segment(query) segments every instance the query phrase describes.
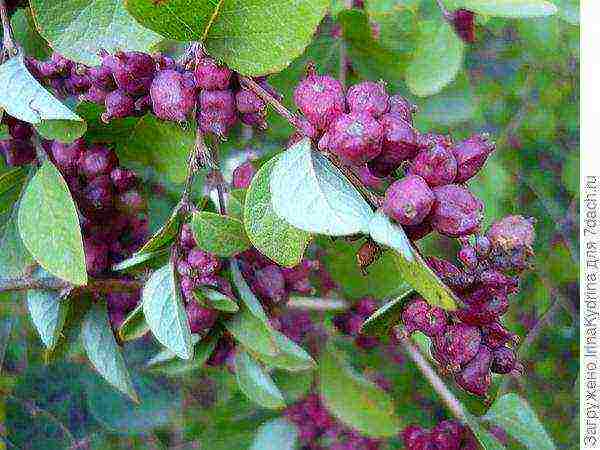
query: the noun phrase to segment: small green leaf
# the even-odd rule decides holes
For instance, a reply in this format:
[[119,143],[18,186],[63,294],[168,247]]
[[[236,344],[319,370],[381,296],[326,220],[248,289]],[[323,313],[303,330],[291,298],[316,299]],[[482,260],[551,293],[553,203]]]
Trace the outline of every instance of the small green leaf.
[[281,265],[288,267],[296,266],[301,261],[307,246],[311,239],[311,235],[294,227],[276,215],[273,209],[269,185],[271,172],[278,158],[274,157],[260,168],[254,177],[246,194],[244,206],[244,224],[248,236],[253,245],[264,255]]
[[126,0],[125,4],[130,13],[144,26],[159,33],[169,39],[185,41],[195,40],[203,42],[209,54],[224,61],[228,66],[245,75],[258,75],[280,71],[303,52],[304,48],[309,44],[318,25],[325,14],[329,4],[329,0],[222,0],[218,2],[208,2],[201,0],[171,0],[167,2],[157,2],[153,0]]
[[140,403],[132,383],[120,349],[116,343],[112,329],[110,325],[105,303],[96,303],[93,304],[87,313],[82,324],[82,340],[87,356],[94,367],[105,380],[117,389],[131,398],[134,402]]
[[404,231],[400,226],[393,224],[387,216],[381,211],[377,211],[373,216],[368,226],[371,237],[378,243],[387,246],[401,254],[407,261],[412,262],[414,261],[413,250],[412,246]]
[[54,0],[50,2],[43,0],[31,0],[30,5],[38,31],[50,44],[53,49],[69,59],[89,65],[98,65],[101,61],[98,54],[100,50],[105,50],[111,53],[118,51],[137,51],[148,52],[162,39],[159,35],[140,26],[127,12],[121,0]]
[[147,323],[144,315],[142,302],[140,301],[136,307],[127,316],[119,328],[118,333],[119,339],[123,342],[134,340],[142,337],[147,334],[150,330],[148,323]]
[[343,422],[349,426],[368,436],[375,437],[389,437],[397,435],[401,428],[400,419],[396,416],[394,404],[389,395],[374,384],[354,372],[340,352],[331,345],[322,354],[319,363],[319,390],[324,402],[328,409]]
[[238,261],[232,260],[230,264],[230,268],[233,282],[238,292],[241,299],[251,313],[260,320],[264,322],[268,322],[268,319],[264,310],[260,302],[251,290],[240,271]]
[[548,16],[556,14],[558,10],[556,6],[549,1],[543,0],[458,0],[458,6],[468,9],[478,14],[501,17],[514,18],[524,18]]
[[176,284],[173,266],[169,264],[154,272],[144,287],[142,293],[142,304],[144,315],[152,333],[160,343],[172,351],[179,357],[183,359],[191,359],[193,355],[193,347],[191,333],[186,313]]
[[513,393],[508,393],[498,398],[483,417],[482,419],[501,427],[511,436],[529,449],[534,450],[553,450],[556,448],[551,438],[546,431],[529,404],[517,395]]
[[261,320],[254,315],[246,308],[242,307],[239,312],[230,319],[224,322],[225,327],[237,341],[249,349],[256,352],[267,356],[274,357],[280,352],[274,335],[274,330],[266,322]]
[[273,329],[272,334],[280,353],[275,356],[271,356],[258,353],[255,356],[269,366],[295,372],[299,371],[316,369],[316,363],[309,353],[282,333]]
[[216,290],[212,289],[208,287],[200,287],[199,291],[202,297],[206,299],[210,307],[222,311],[230,313],[234,313],[238,311],[239,307],[236,301]]
[[229,195],[227,201],[227,210],[229,215],[243,222],[244,202],[245,204],[246,189],[234,189],[229,192]]
[[504,450],[505,448],[495,437],[481,426],[478,418],[468,413],[466,413],[465,420],[471,430],[483,448],[485,450]]
[[258,429],[250,450],[292,450],[296,449],[298,440],[298,430],[294,424],[284,418],[276,418],[268,421],[260,426]]
[[141,255],[162,250],[169,246],[175,240],[181,220],[179,213],[173,212],[165,224],[157,230],[139,250],[134,254],[141,256]]
[[0,278],[17,278],[23,275],[26,269],[35,263],[31,255],[24,246],[18,230],[16,213],[0,228]]
[[280,409],[285,407],[284,399],[282,394],[271,378],[260,365],[255,360],[244,351],[237,351],[235,359],[235,364],[236,376],[239,386],[242,391],[249,399],[266,408],[275,409]]
[[150,265],[150,263],[155,264],[161,262],[165,263],[170,254],[169,248],[161,250],[145,252],[143,253],[137,253],[130,257],[113,266],[111,270],[118,271],[130,271],[146,267]]
[[251,245],[245,232],[242,222],[234,218],[207,211],[201,211],[193,214],[191,225],[198,247],[206,251],[222,257],[230,257],[240,253],[248,249]]
[[270,177],[270,188],[273,207],[276,214],[294,226],[308,232],[337,236],[349,235],[368,231],[368,225],[373,213],[370,207],[359,193],[337,168],[320,153],[312,151],[310,139],[304,139],[281,154],[272,169]]
[[25,54],[40,60],[45,60],[49,58],[51,54],[51,51],[47,44],[35,29],[32,16],[29,9],[18,9],[12,16],[11,21],[13,32],[15,39],[22,47]]
[[60,337],[67,315],[70,303],[68,299],[62,299],[57,291],[28,290],[27,295],[27,305],[31,319],[39,335],[46,348],[52,350],[56,345]]
[[4,87],[0,91],[0,107],[13,117],[35,125],[44,137],[70,142],[79,137],[85,132],[86,128],[85,122],[46,90],[29,72],[26,68],[22,54],[10,59],[0,66],[0,86]]
[[[179,376],[186,375],[193,372],[201,370],[213,352],[218,342],[219,334],[213,336],[207,337],[195,344],[194,351],[194,356],[191,360],[186,361],[176,358],[174,354],[167,349],[163,350],[157,357],[147,363],[150,370],[170,376]],[[165,357],[172,355],[172,358]]]
[[50,162],[46,161],[31,180],[25,190],[21,200],[18,215],[18,224],[21,237],[25,246],[39,264],[51,274],[77,285],[85,285],[87,281],[86,265],[81,232],[77,210],[66,183],[60,173]]
[[406,82],[411,92],[417,96],[426,97],[437,93],[454,80],[462,67],[464,48],[463,43],[446,21],[441,20],[437,21],[426,21],[421,24],[421,31],[417,43],[417,49],[414,56],[406,70]]
[[403,294],[386,303],[385,305],[381,307],[363,322],[360,332],[365,335],[382,336],[387,336],[389,333],[392,327],[399,323],[401,318],[402,312],[407,302],[413,297],[414,292],[411,288]]

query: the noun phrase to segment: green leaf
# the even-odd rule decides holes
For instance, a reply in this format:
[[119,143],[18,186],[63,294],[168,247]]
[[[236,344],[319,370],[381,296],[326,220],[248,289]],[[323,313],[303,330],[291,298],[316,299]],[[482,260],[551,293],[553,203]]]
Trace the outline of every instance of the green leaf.
[[298,430],[294,424],[284,418],[275,418],[261,425],[258,429],[250,450],[292,450],[296,449],[298,438]]
[[228,66],[245,75],[260,75],[279,71],[285,68],[292,60],[301,55],[305,48],[310,42],[315,31],[325,14],[329,4],[329,0],[222,0],[218,2],[208,2],[201,0],[171,0],[167,2],[157,2],[153,0],[126,0],[125,4],[130,13],[143,25],[170,39],[184,41],[196,40],[202,41],[209,54],[225,62]]
[[244,278],[240,270],[238,262],[233,259],[230,264],[230,268],[233,282],[238,291],[240,298],[246,306],[250,313],[260,320],[266,323],[268,319],[264,310],[260,302],[251,290]]
[[167,247],[174,241],[177,235],[181,221],[180,215],[174,211],[169,217],[165,224],[156,231],[148,240],[136,253],[136,255],[140,255],[146,253],[154,252],[165,249]]
[[44,345],[50,350],[54,348],[58,341],[65,323],[70,303],[68,299],[61,298],[58,292],[54,291],[32,290],[27,291],[27,305],[31,319]]
[[12,214],[5,224],[0,229],[0,278],[17,278],[23,275],[28,267],[34,264],[34,259],[25,247],[20,236],[17,223],[17,214]]
[[164,350],[154,358],[147,363],[149,370],[170,376],[182,376],[202,369],[216,347],[220,334],[207,337],[195,344],[194,351],[194,356],[191,360],[186,361],[176,358],[174,354],[167,349]]
[[140,301],[133,311],[131,311],[120,326],[118,332],[119,339],[123,342],[134,340],[142,337],[150,331],[150,327],[146,321],[143,311],[143,303]]
[[[14,206],[19,199],[24,186],[28,179],[27,172],[21,168],[17,167],[0,174],[0,215],[9,213],[12,217],[12,210]],[[7,139],[11,139],[9,136]]]
[[296,266],[301,261],[307,246],[311,239],[311,235],[292,226],[274,213],[269,185],[271,172],[278,158],[276,156],[262,166],[255,175],[247,192],[244,205],[243,220],[247,235],[252,243],[261,253],[281,265],[288,267]]
[[13,117],[35,125],[39,132],[48,139],[56,139],[66,142],[70,142],[83,135],[86,129],[85,122],[46,90],[29,72],[25,66],[23,56],[19,54],[0,65],[0,84],[3,88],[0,92],[0,107]]
[[108,314],[104,303],[95,302],[91,307],[87,313],[82,324],[82,340],[87,355],[91,363],[101,376],[114,387],[131,398],[134,402],[140,403],[132,383],[124,360],[120,350],[115,340],[113,332],[109,322]]
[[137,253],[130,257],[113,266],[111,270],[118,271],[130,271],[148,266],[151,263],[155,263],[158,261],[162,261],[164,265],[170,254],[169,248],[162,250],[145,252],[143,253]]
[[50,162],[46,161],[32,178],[25,190],[21,200],[18,215],[18,225],[21,237],[25,246],[39,264],[51,274],[77,285],[85,285],[87,281],[86,263],[78,215],[75,205],[65,181],[59,172]]
[[458,5],[479,14],[492,16],[512,18],[525,18],[547,16],[556,14],[558,10],[556,6],[549,1],[543,0],[459,0]]
[[273,357],[277,356],[279,349],[274,334],[274,330],[266,322],[261,320],[254,315],[246,308],[242,307],[239,312],[230,319],[223,323],[225,327],[237,341],[247,348],[258,353]]
[[218,310],[230,313],[234,313],[238,311],[239,307],[236,301],[216,290],[208,287],[202,287],[198,289],[198,290],[203,298],[205,298],[210,307]]
[[284,399],[282,394],[271,378],[260,365],[253,358],[243,351],[237,351],[235,359],[235,364],[236,376],[239,386],[242,391],[249,399],[266,408],[275,409],[280,409],[285,407]]
[[556,448],[551,438],[548,434],[532,409],[527,402],[514,393],[508,393],[498,398],[483,417],[483,419],[495,425],[502,427],[507,433],[526,447],[532,450],[553,450]]
[[30,10],[26,9],[19,9],[12,15],[11,22],[12,27],[15,40],[23,47],[24,54],[41,60],[45,60],[49,58],[52,53],[47,44],[35,29]]
[[426,21],[421,24],[421,31],[417,43],[417,50],[406,71],[406,82],[411,92],[417,96],[426,97],[437,93],[454,80],[461,69],[463,61],[464,45],[449,24],[441,19],[437,21]]
[[121,163],[135,170],[143,175],[145,179],[149,179],[161,183],[172,183],[183,184],[186,177],[188,155],[193,148],[195,138],[191,124],[187,123],[183,125],[177,123],[159,120],[153,114],[148,114],[139,120],[133,129],[123,141],[118,142],[117,151]]
[[176,284],[173,266],[169,264],[154,272],[144,287],[142,292],[143,312],[150,329],[158,341],[182,359],[191,359],[193,355],[193,346],[191,333],[186,313]]
[[234,189],[229,192],[229,195],[227,201],[227,210],[229,215],[241,221],[243,221],[244,206],[246,193],[247,189]]
[[414,252],[410,241],[401,227],[392,223],[390,219],[381,211],[377,211],[373,216],[368,226],[370,236],[378,243],[386,246],[398,252],[405,259],[410,262],[414,262]]
[[193,214],[191,225],[197,244],[199,248],[222,257],[231,257],[248,249],[251,245],[245,232],[242,222],[234,218],[207,211],[201,211]]
[[272,334],[279,351],[278,355],[271,356],[260,353],[256,353],[256,357],[268,365],[272,367],[283,369],[294,372],[299,371],[316,369],[316,363],[309,353],[293,341],[283,334],[273,329]]
[[468,413],[466,413],[465,420],[471,430],[483,448],[485,450],[504,450],[505,448],[495,437],[481,426],[478,418]]
[[304,139],[284,152],[275,163],[270,174],[270,188],[274,212],[292,225],[305,231],[335,236],[349,235],[368,231],[368,224],[373,214],[370,207],[355,188],[351,185],[340,171],[320,153],[312,151],[310,139]]
[[360,331],[363,334],[377,336],[386,336],[390,333],[391,328],[400,322],[402,312],[407,302],[413,297],[414,291],[410,289],[403,294],[386,303],[385,305],[381,307],[363,322]]
[[319,390],[327,409],[347,425],[368,436],[375,437],[389,437],[397,435],[401,428],[400,419],[396,416],[393,402],[389,395],[373,383],[358,375],[354,371],[344,359],[342,354],[330,345],[327,350],[322,353],[319,363]]
[[98,54],[100,50],[105,50],[111,53],[118,51],[137,51],[148,52],[162,39],[159,35],[140,26],[127,12],[121,0],[54,0],[50,2],[46,0],[31,0],[30,5],[38,31],[50,44],[53,49],[69,59],[89,65],[98,65],[101,61]]

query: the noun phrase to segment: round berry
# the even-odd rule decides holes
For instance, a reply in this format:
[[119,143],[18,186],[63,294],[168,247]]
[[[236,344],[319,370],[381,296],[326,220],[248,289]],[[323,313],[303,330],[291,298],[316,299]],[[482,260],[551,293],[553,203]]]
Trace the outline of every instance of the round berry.
[[439,186],[433,189],[436,201],[432,213],[432,226],[440,233],[450,237],[460,237],[475,233],[479,228],[483,215],[483,203],[464,187],[452,184],[449,185]]
[[463,183],[477,174],[483,166],[487,158],[495,150],[495,145],[490,141],[486,135],[476,134],[457,144],[452,149],[458,165],[456,183]]
[[535,238],[534,221],[523,217],[519,215],[512,215],[504,218],[492,224],[486,234],[486,236],[493,246],[499,247],[507,251],[513,250],[522,247],[532,247]]
[[115,118],[124,118],[133,114],[135,110],[135,100],[123,90],[118,89],[106,95],[104,103],[106,110],[101,116],[102,121],[106,123]]
[[429,213],[435,201],[433,193],[424,180],[420,177],[416,175],[409,175],[395,182],[387,189],[382,208],[385,214],[399,223],[403,225],[416,225],[422,222]]
[[188,115],[193,109],[196,101],[195,92],[195,83],[190,73],[181,73],[175,70],[168,69],[159,71],[156,75],[150,87],[150,97],[154,114],[159,118],[165,120],[181,122],[185,121]]
[[319,130],[325,130],[339,116],[345,112],[345,99],[342,85],[338,80],[326,75],[320,76],[313,72],[299,83],[294,92],[294,99],[295,103],[306,118]]
[[419,152],[413,161],[408,171],[410,174],[419,175],[426,181],[428,185],[432,187],[450,184],[455,180],[457,171],[457,162],[452,152],[443,146],[438,144],[428,149],[423,150]]
[[366,112],[375,117],[379,117],[387,111],[389,107],[389,97],[384,83],[378,83],[370,81],[365,81],[352,86],[348,91],[346,97],[347,104],[351,112]]
[[213,90],[226,90],[229,86],[232,74],[231,70],[225,66],[219,64],[212,58],[205,57],[199,61],[195,69],[194,75],[197,85],[200,89]]

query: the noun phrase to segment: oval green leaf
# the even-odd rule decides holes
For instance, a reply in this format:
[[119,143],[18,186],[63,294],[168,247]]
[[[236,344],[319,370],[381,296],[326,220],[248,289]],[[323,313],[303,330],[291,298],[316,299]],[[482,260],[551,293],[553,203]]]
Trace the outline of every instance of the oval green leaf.
[[447,22],[440,19],[439,21],[426,21],[421,24],[421,31],[416,44],[416,51],[406,70],[406,82],[411,92],[418,96],[425,97],[436,94],[455,79],[461,68],[463,62],[464,44]]
[[216,2],[209,2],[202,0],[170,0],[166,2],[158,2],[154,0],[126,0],[125,4],[130,13],[144,26],[159,33],[167,38],[182,41],[203,41],[208,53],[225,62],[228,66],[245,75],[259,75],[280,71],[302,53],[311,40],[316,29],[326,12],[329,5],[329,0],[223,0]]
[[397,435],[401,428],[401,423],[395,412],[395,408],[392,399],[386,393],[373,383],[355,373],[339,351],[329,345],[326,351],[324,351],[319,362],[319,389],[324,402],[328,409],[344,423],[366,435],[373,437],[389,437]]
[[276,214],[292,225],[307,232],[324,234],[332,236],[344,236],[368,231],[368,224],[374,212],[356,189],[335,166],[320,153],[312,151],[310,139],[304,139],[281,154],[273,166],[270,177],[270,188],[273,207]]
[[200,297],[207,302],[209,306],[217,310],[230,313],[234,313],[238,311],[239,307],[236,301],[229,297],[214,289],[207,287],[202,287],[197,291],[199,291]]
[[139,25],[126,10],[122,0],[54,0],[50,2],[46,0],[31,0],[30,5],[36,26],[43,38],[47,40],[52,48],[69,59],[89,65],[96,65],[102,62],[98,54],[100,50],[105,50],[111,53],[118,51],[135,51],[150,52],[154,45],[161,41],[161,36]]
[[230,257],[240,253],[250,248],[251,244],[245,232],[242,222],[234,218],[207,211],[202,211],[193,214],[191,225],[198,247],[204,250],[222,257]]
[[392,327],[399,323],[401,318],[402,312],[407,302],[413,297],[414,291],[410,289],[403,294],[388,302],[377,310],[369,317],[364,321],[359,332],[366,335],[381,336],[387,336],[389,333]]
[[260,320],[266,323],[268,319],[262,305],[258,299],[254,294],[246,282],[239,268],[238,262],[233,259],[230,263],[230,269],[233,282],[238,292],[239,296],[251,314]]
[[179,357],[183,359],[191,359],[193,355],[193,346],[191,333],[186,313],[176,283],[172,265],[168,264],[154,272],[144,287],[142,293],[142,306],[144,315],[152,333],[161,344],[172,351]]
[[238,351],[235,358],[236,379],[241,390],[249,399],[266,408],[273,409],[280,409],[285,407],[285,402],[282,394],[269,375],[249,354],[243,351]]
[[278,355],[271,356],[260,353],[256,353],[256,357],[265,363],[269,366],[294,372],[306,370],[311,370],[316,368],[316,363],[309,353],[293,341],[283,334],[273,329],[272,334],[279,351]]
[[278,158],[274,157],[260,168],[253,179],[246,195],[244,205],[243,220],[247,235],[254,246],[264,255],[281,265],[288,267],[292,267],[300,263],[311,237],[309,233],[295,228],[275,214],[272,204],[269,184],[272,170]]
[[137,306],[129,313],[119,328],[118,333],[119,339],[123,342],[134,340],[142,337],[150,331],[149,325],[146,321],[143,311],[143,305],[140,301]]
[[274,331],[268,323],[261,320],[251,313],[247,308],[243,307],[234,317],[224,322],[225,327],[237,341],[245,347],[255,352],[269,356],[274,358],[280,352],[274,336]]
[[91,307],[85,316],[82,325],[82,341],[87,355],[91,363],[101,376],[114,387],[131,398],[134,402],[139,403],[139,400],[135,391],[122,355],[120,349],[115,340],[113,332],[109,322],[108,314],[104,303],[95,302]]
[[558,10],[556,6],[549,1],[543,0],[460,0],[457,5],[479,14],[499,17],[514,18],[525,18],[549,16],[556,14]]
[[20,203],[18,215],[18,225],[20,234],[25,246],[38,263],[51,274],[77,285],[86,285],[87,277],[85,257],[77,210],[66,183],[60,173],[50,162],[45,161],[26,187]]
[[275,418],[261,425],[258,429],[250,450],[293,450],[297,448],[298,435],[298,431],[295,425],[285,418]]
[[70,142],[83,135],[86,129],[86,123],[77,115],[52,95],[30,74],[25,65],[23,56],[19,54],[0,65],[0,107],[13,117],[35,125],[42,136],[51,139],[57,139],[64,142]]
[[31,319],[43,343],[47,349],[52,350],[56,345],[61,335],[66,319],[70,303],[67,299],[62,299],[57,291],[28,290],[27,295],[27,305]]

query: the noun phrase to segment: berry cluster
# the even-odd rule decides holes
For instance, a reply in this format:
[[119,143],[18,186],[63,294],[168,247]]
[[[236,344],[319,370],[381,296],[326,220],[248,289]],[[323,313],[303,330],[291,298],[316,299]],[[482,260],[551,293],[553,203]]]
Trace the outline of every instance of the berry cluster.
[[[27,65],[32,74],[62,96],[78,96],[80,100],[104,105],[105,111],[102,115],[102,120],[107,123],[113,119],[144,115],[149,111],[161,120],[184,122],[194,113],[200,130],[225,138],[232,126],[240,120],[247,125],[265,128],[266,104],[252,92],[241,87],[239,75],[198,50],[193,70],[162,54],[151,55],[139,52],[118,52],[114,54],[101,53],[102,63],[96,67],[87,67],[72,62],[55,52],[48,61],[40,61],[27,57]],[[279,96],[267,83],[265,78],[256,78],[256,82],[274,95]]]
[[358,431],[351,429],[337,421],[327,410],[317,394],[311,393],[285,410],[284,415],[298,427],[300,446],[302,450],[320,449],[343,450],[378,450],[382,448],[383,442],[379,440],[361,435]]
[[483,204],[463,184],[477,174],[495,147],[486,135],[478,134],[455,144],[450,137],[428,133],[420,133],[413,125],[413,115],[417,108],[400,95],[389,95],[384,83],[367,81],[354,85],[345,92],[339,81],[327,75],[320,76],[310,67],[307,76],[297,87],[294,94],[295,103],[304,115],[301,130],[317,143],[319,149],[334,154],[347,164],[355,168],[360,177],[371,186],[378,186],[377,179],[385,179],[395,174],[398,169],[404,168],[404,176],[389,185],[381,209],[391,218],[404,226],[409,237],[415,241],[433,230],[450,237],[462,237],[476,232],[482,220]]
[[401,434],[405,446],[407,450],[475,450],[479,448],[475,439],[465,426],[456,421],[451,420],[447,420],[440,423],[430,430],[421,427],[417,425],[410,425],[403,430]]
[[365,336],[360,333],[360,329],[365,320],[373,314],[378,309],[379,305],[377,301],[371,297],[365,297],[360,299],[351,306],[351,308],[335,316],[333,320],[334,325],[343,333],[354,338],[354,343],[359,347],[366,350],[370,350],[380,344],[380,340],[376,337],[372,336]]
[[501,318],[509,308],[509,296],[519,293],[519,275],[529,266],[534,236],[533,222],[520,216],[509,216],[491,225],[486,235],[475,238],[472,246],[466,239],[458,255],[463,267],[459,268],[448,261],[433,257],[428,258],[428,263],[432,269],[455,293],[462,303],[456,311],[450,315],[440,308],[429,305],[425,300],[419,297],[411,301],[403,311],[402,320],[407,333],[421,331],[432,339],[431,353],[444,371],[453,374],[457,384],[467,391],[479,396],[485,396],[491,384],[491,373],[506,374],[512,372],[519,373],[522,369],[515,352],[510,346],[517,341],[517,337],[502,325]]
[[31,139],[33,132],[33,128],[27,123],[18,120],[4,113],[1,123],[8,126],[10,138],[5,140],[0,140],[0,153],[4,158],[7,165],[12,167],[25,165],[34,161],[36,157],[35,149]]

